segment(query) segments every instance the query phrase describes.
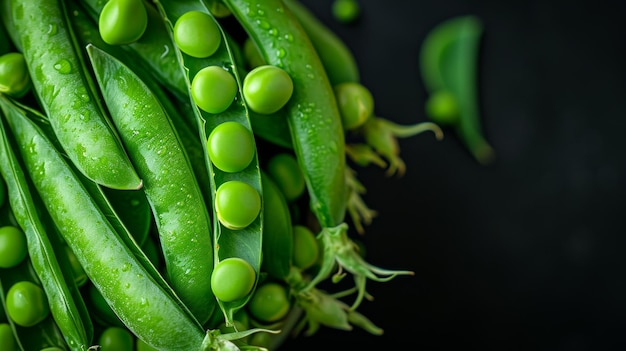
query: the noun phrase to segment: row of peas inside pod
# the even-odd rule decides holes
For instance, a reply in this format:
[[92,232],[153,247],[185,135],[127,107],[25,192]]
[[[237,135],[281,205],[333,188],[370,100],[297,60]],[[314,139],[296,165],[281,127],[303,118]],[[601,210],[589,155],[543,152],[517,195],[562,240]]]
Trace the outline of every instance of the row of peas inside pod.
[[[46,7],[19,0],[5,0],[0,12],[8,45],[0,55],[1,171],[10,201],[4,201],[0,243],[2,299],[5,310],[0,319],[1,350],[218,350],[278,348],[286,338],[313,334],[322,326],[349,331],[356,326],[378,335],[383,331],[356,310],[367,295],[366,280],[382,282],[411,271],[382,269],[367,262],[357,238],[352,238],[349,221],[361,235],[375,212],[367,207],[360,196],[366,191],[351,167],[374,164],[387,169],[389,174],[405,171],[396,139],[430,130],[440,137],[440,130],[432,122],[403,127],[375,116],[373,96],[358,80],[358,68],[343,43],[297,1],[240,1],[44,0]],[[335,293],[326,292],[349,275],[354,277],[354,286]],[[106,135],[117,141],[115,147],[101,148],[90,135]],[[105,160],[121,150],[123,171]],[[347,132],[365,137],[363,143],[346,145]],[[106,129],[90,125],[101,115]],[[95,111],[90,116],[80,112],[86,104]],[[28,18],[48,18],[34,23]]]

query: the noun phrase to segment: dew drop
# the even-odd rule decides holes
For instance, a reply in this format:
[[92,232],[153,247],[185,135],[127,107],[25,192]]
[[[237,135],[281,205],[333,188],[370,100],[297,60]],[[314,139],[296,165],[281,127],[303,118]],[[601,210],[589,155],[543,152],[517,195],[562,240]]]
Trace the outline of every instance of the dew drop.
[[53,35],[57,34],[58,30],[57,24],[53,23],[49,25],[48,32],[47,34],[52,35]]
[[264,20],[256,20],[257,25],[261,28],[264,29],[269,29],[271,28],[270,23]]
[[64,59],[58,61],[53,65],[54,69],[63,74],[67,74],[71,72],[72,68],[72,67],[69,61]]
[[286,55],[286,50],[283,48],[279,48],[276,53],[276,56],[279,58],[284,58]]

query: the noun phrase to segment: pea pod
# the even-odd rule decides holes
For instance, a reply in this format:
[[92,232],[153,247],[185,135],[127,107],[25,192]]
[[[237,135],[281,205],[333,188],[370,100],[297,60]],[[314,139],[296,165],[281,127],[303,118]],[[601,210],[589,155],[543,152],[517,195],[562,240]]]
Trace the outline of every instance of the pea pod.
[[482,25],[478,18],[471,16],[461,16],[447,20],[433,28],[424,40],[420,51],[420,69],[424,84],[431,97],[443,94],[449,94],[456,106],[454,110],[458,111],[458,115],[453,126],[471,153],[479,163],[486,164],[492,161],[494,157],[494,150],[483,136],[478,105],[476,79],[476,65],[478,45],[482,31]]
[[25,168],[45,207],[65,241],[72,250],[92,282],[125,325],[136,335],[157,349],[178,350],[199,350],[205,336],[203,328],[174,294],[165,287],[165,283],[144,266],[144,260],[140,260],[128,241],[124,241],[115,227],[85,187],[76,172],[43,131],[23,113],[11,113],[6,116]]
[[[222,36],[220,45],[213,55],[205,58],[198,58],[187,55],[178,50],[181,69],[185,71],[187,75],[189,90],[193,79],[201,70],[207,67],[222,67],[236,79],[237,89],[235,100],[221,113],[210,113],[202,110],[194,104],[194,108],[197,118],[201,139],[205,141],[215,128],[225,122],[235,122],[240,124],[252,133],[251,126],[241,93],[241,80],[239,76],[238,65],[225,33],[218,22],[218,27]],[[214,220],[215,256],[216,265],[229,258],[241,258],[250,264],[256,273],[257,280],[260,272],[262,240],[262,220],[263,214],[262,212],[248,225],[242,228],[231,229],[219,220]],[[238,172],[225,172],[216,167],[208,156],[209,152],[207,142],[205,145],[206,164],[211,176],[212,198],[215,203],[218,194],[217,190],[224,184],[235,181],[251,186],[262,197],[262,191],[261,178],[256,151],[250,163],[242,170]],[[194,10],[210,15],[214,22],[215,20],[203,1],[193,0],[155,2],[171,28],[170,37],[174,40],[173,28],[178,18],[190,11]],[[228,325],[233,325],[233,314],[245,305],[251,296],[250,292],[245,297],[232,301],[218,301]],[[216,207],[213,205],[213,218],[219,218]],[[192,97],[191,89],[188,96]]]
[[[0,172],[5,180],[9,196],[9,203],[4,206],[10,205],[13,214],[20,226],[26,234],[29,254],[34,270],[40,279],[49,301],[52,315],[59,326],[72,350],[83,350],[90,345],[93,335],[93,326],[76,284],[64,278],[60,262],[65,262],[53,246],[56,233],[52,233],[52,226],[47,226],[41,218],[36,195],[31,193],[27,178],[17,156],[14,152],[16,148],[10,141],[7,134],[4,121],[0,121]],[[17,113],[14,106],[6,97],[0,97],[0,105],[7,115]]]
[[284,4],[290,9],[291,13],[295,16],[306,32],[310,39],[324,66],[332,86],[346,82],[359,82],[360,78],[360,73],[354,56],[343,40],[323,23],[307,8],[298,0],[283,0]]
[[293,144],[299,163],[303,170],[311,198],[311,207],[322,227],[333,227],[344,222],[346,210],[345,148],[344,133],[334,94],[322,63],[309,38],[296,19],[281,1],[275,0],[260,2],[241,0],[226,0],[224,2],[249,35],[257,44],[266,62],[284,69],[293,80],[294,92],[286,107]]
[[173,288],[201,322],[207,321],[215,306],[209,279],[213,266],[211,230],[211,220],[188,157],[171,121],[152,92],[148,88],[130,69],[112,56],[89,44],[87,49],[95,74],[108,108],[131,158],[144,182],[144,190],[152,209],[158,230],[165,261],[167,277]]
[[[80,53],[74,45],[73,34],[65,16],[62,2],[56,0],[30,1],[12,0],[10,6],[15,30],[29,69],[34,90],[60,141],[69,157],[81,172],[96,182],[112,188],[125,189],[136,189],[141,187],[141,180],[136,173],[94,92],[90,75],[88,74]],[[75,113],[78,108],[82,113]]]

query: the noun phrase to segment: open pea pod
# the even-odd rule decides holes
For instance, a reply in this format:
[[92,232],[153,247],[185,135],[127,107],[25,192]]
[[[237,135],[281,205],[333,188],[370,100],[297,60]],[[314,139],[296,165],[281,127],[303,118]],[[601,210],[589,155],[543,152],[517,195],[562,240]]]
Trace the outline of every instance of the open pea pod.
[[467,15],[449,19],[437,25],[425,38],[422,45],[420,55],[420,68],[424,84],[430,94],[430,98],[437,97],[448,107],[441,106],[450,112],[444,114],[446,121],[453,126],[468,149],[479,163],[486,164],[492,161],[494,157],[494,150],[484,137],[482,130],[477,93],[477,63],[479,43],[483,28],[479,19],[475,16]]
[[[68,277],[71,271],[67,257],[63,255],[61,243],[51,222],[41,217],[47,213],[41,211],[42,205],[36,192],[32,192],[28,179],[15,152],[17,148],[11,141],[7,132],[4,121],[0,121],[0,172],[5,180],[7,187],[9,202],[4,206],[10,206],[13,217],[25,234],[27,239],[29,255],[33,268],[40,280],[49,302],[52,315],[58,324],[72,350],[83,350],[90,346],[93,336],[93,326],[84,302],[72,277]],[[16,114],[22,111],[7,98],[0,96],[0,104],[5,114]]]
[[[65,341],[62,333],[51,314],[50,314],[41,321],[33,326],[20,326],[8,317],[8,322],[12,329],[19,348],[23,351],[36,350],[41,350],[50,347],[57,347],[63,350],[70,350]],[[19,282],[26,281],[34,284],[40,287],[40,281],[34,271],[29,258],[28,257],[17,266],[7,269],[0,270],[0,301],[6,310],[6,304],[7,294],[12,286]]]
[[[199,11],[209,15],[217,24],[221,37],[220,45],[212,55],[204,58],[199,58],[188,55],[177,49],[181,69],[186,71],[189,88],[193,79],[199,71],[210,66],[221,67],[234,76],[237,84],[237,92],[233,103],[222,112],[216,113],[209,113],[199,108],[192,102],[197,118],[201,139],[207,141],[210,134],[217,127],[226,122],[235,122],[245,127],[248,131],[252,132],[248,111],[241,93],[241,79],[239,75],[238,66],[225,33],[202,1],[196,0],[184,0],[180,1],[156,1],[157,6],[166,20],[170,25],[170,36],[174,42],[173,28],[178,18],[189,11]],[[255,285],[260,273],[262,244],[262,210],[251,223],[242,228],[233,229],[225,225],[218,214],[216,206],[213,206],[215,249],[215,259],[216,265],[227,258],[239,258],[244,260],[252,266],[256,274]],[[262,196],[262,190],[260,169],[256,152],[247,166],[238,172],[226,172],[215,166],[209,155],[207,143],[205,145],[206,164],[211,176],[212,198],[215,202],[218,189],[224,184],[231,181],[241,182],[253,188]],[[224,301],[217,299],[228,325],[233,325],[233,314],[247,303],[254,289],[245,296],[231,301]],[[191,89],[188,94],[191,98]]]

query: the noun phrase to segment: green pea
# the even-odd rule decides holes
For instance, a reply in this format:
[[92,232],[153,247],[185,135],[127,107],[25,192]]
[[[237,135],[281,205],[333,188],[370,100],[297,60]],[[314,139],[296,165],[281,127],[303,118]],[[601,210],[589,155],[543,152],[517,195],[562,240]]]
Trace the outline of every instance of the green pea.
[[130,44],[140,39],[148,26],[148,12],[142,0],[108,0],[102,9],[98,22],[98,27],[103,40],[108,44],[113,45],[117,45]]
[[306,186],[304,175],[294,155],[287,153],[278,153],[270,158],[267,163],[266,168],[267,173],[274,181],[288,202],[291,202],[299,198],[305,192]]
[[59,347],[46,347],[46,348],[39,350],[42,351],[65,351],[65,350]]
[[357,128],[364,124],[373,114],[374,110],[374,100],[370,91],[362,84],[355,82],[346,82],[335,85],[334,89],[344,129],[348,130],[352,130]]
[[98,19],[99,31],[103,40],[110,45],[119,45],[132,43],[140,39],[147,27],[148,21],[147,11],[142,0],[109,0],[103,7]]
[[259,192],[253,187],[247,183],[241,181],[233,180],[224,183],[219,186],[215,195],[215,207],[219,221],[226,227],[233,230],[241,229],[246,227],[252,223],[260,213],[261,205],[261,198]]
[[448,90],[442,89],[434,92],[427,98],[425,109],[428,117],[435,122],[447,126],[452,126],[458,123],[460,115],[457,102],[452,93]]
[[46,295],[41,287],[30,281],[20,281],[11,286],[6,297],[6,309],[9,317],[17,324],[21,326],[28,327],[34,326],[45,319],[49,315],[50,311]]
[[231,73],[218,66],[208,66],[197,72],[191,83],[191,94],[194,101],[199,108],[209,113],[217,114],[226,110],[232,103],[238,91],[237,82]]
[[175,42],[182,52],[194,57],[201,58],[205,58],[210,56],[216,52],[221,43],[221,33],[219,28],[212,17],[208,14],[200,11],[189,11],[180,16],[176,21],[173,32]]
[[279,67],[271,65],[262,65],[251,70],[245,77],[243,83],[243,95],[249,107],[254,111],[261,114],[270,114],[275,112],[282,108],[291,98],[294,89],[292,80],[288,73]]
[[332,13],[335,19],[340,22],[345,23],[350,23],[355,21],[360,15],[360,6],[357,0],[335,0],[332,5]]
[[225,172],[239,172],[245,169],[252,161],[256,152],[256,148],[253,134],[250,130],[240,123],[233,121],[227,121],[216,126],[211,132],[208,138],[208,150],[209,158],[216,167]]
[[219,300],[227,302],[237,300],[243,298],[251,292],[254,286],[256,278],[256,274],[252,266],[246,260],[235,257],[231,257],[223,260],[216,264],[211,276],[211,286],[214,294]]
[[104,329],[102,333],[99,338],[100,351],[134,351],[134,336],[126,328],[118,327],[109,327]]
[[285,317],[289,311],[291,306],[287,290],[284,285],[274,282],[267,282],[257,287],[247,306],[251,316],[261,322],[265,322],[269,323],[278,321]]
[[301,225],[293,225],[293,242],[294,246],[293,253],[293,265],[303,270],[305,270],[311,267],[317,262],[320,255],[320,245],[315,235],[308,227]]
[[31,80],[25,59],[22,53],[14,52],[10,52],[0,56],[0,93],[19,98],[25,95],[31,89]]
[[9,268],[17,265],[24,260],[28,253],[26,234],[18,227],[8,225],[6,226],[0,227],[0,268]]
[[18,351],[19,349],[14,335],[10,325],[7,323],[0,323],[0,350],[7,351]]

